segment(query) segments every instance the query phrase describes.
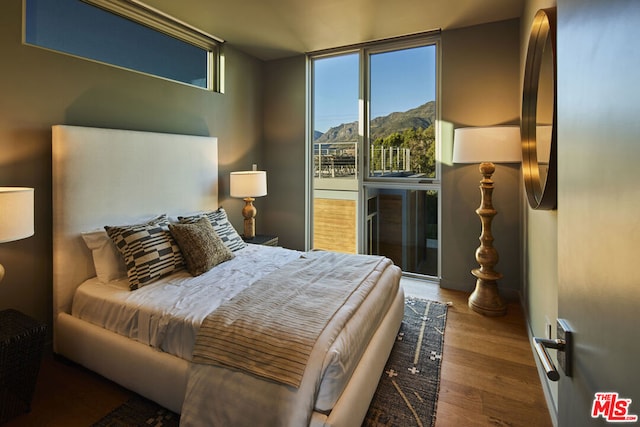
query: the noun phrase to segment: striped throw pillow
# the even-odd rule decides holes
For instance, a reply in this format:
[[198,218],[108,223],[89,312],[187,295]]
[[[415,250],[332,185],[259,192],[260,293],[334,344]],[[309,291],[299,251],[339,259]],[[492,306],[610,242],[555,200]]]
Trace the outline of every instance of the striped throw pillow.
[[163,220],[144,224],[117,226],[105,226],[105,230],[123,256],[127,270],[130,289],[135,290],[173,272],[184,268],[185,264],[181,251],[168,229],[169,223],[165,216]]
[[190,216],[179,216],[178,219],[181,224],[191,224],[196,222],[203,217],[207,217],[211,223],[215,231],[225,245],[232,251],[236,251],[245,248],[247,245],[234,228],[229,221],[226,212],[223,208],[220,208],[215,211],[208,212],[201,214]]

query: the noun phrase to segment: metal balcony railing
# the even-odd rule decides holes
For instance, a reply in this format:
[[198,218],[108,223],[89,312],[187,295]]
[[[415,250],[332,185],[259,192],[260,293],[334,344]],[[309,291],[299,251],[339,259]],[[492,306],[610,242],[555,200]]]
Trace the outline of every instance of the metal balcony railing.
[[[356,142],[336,142],[332,143],[313,143],[314,173],[314,178],[351,178],[356,179],[358,175],[358,147]],[[370,163],[372,167],[371,175],[381,176],[386,174],[402,172],[411,172],[411,156],[410,149],[398,147],[370,147]]]
[[336,142],[331,144],[323,143],[314,143],[314,177],[319,178],[336,178],[349,177],[356,178],[358,174],[357,165],[357,142]]

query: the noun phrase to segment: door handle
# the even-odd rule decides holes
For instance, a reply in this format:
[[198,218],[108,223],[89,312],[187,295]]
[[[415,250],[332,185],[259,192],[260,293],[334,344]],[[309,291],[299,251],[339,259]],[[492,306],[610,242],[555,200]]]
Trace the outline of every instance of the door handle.
[[560,376],[556,368],[547,351],[547,348],[551,348],[560,351],[564,351],[566,347],[566,341],[559,339],[549,339],[534,337],[533,340],[535,350],[548,378],[552,381],[559,381]]
[[571,376],[572,344],[572,332],[569,328],[567,323],[562,319],[558,319],[557,324],[557,339],[550,339],[533,337],[533,342],[536,353],[542,365],[548,379],[552,381],[559,381],[560,375],[546,349],[554,349],[558,351],[557,357],[558,361],[566,376]]

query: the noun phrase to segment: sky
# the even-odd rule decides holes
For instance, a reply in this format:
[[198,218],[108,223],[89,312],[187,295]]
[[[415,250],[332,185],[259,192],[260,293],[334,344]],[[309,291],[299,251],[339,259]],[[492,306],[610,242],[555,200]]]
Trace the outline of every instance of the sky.
[[[375,54],[370,56],[371,80],[371,117],[373,118],[411,109],[435,99],[436,80],[435,45],[427,46]],[[318,59],[314,61],[314,129],[323,132],[334,126],[358,120],[358,68],[359,60],[357,52],[339,56]]]
[[119,16],[77,0],[27,0],[26,5],[26,42],[31,44],[90,59],[183,82],[206,87],[207,69],[207,51],[203,49]]

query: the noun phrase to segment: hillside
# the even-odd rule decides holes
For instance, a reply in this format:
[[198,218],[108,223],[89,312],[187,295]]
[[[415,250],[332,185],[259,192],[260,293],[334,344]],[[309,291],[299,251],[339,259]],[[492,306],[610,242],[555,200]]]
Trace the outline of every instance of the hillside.
[[[371,125],[371,136],[373,140],[379,137],[388,135],[394,132],[399,132],[411,128],[415,129],[420,128],[426,129],[432,124],[435,118],[435,101],[430,101],[420,106],[404,112],[395,112],[385,116],[378,117],[373,119]],[[323,134],[317,131],[314,132],[315,143],[327,143],[357,141],[358,133],[358,122],[351,122],[332,127]]]

